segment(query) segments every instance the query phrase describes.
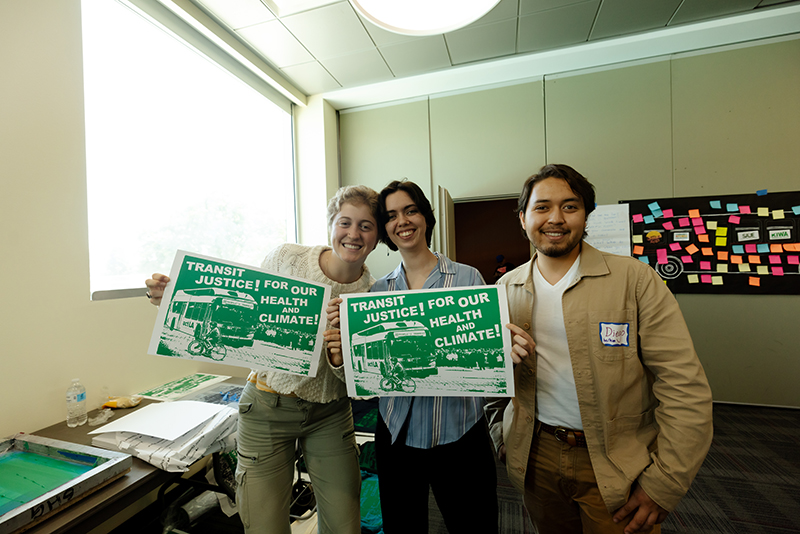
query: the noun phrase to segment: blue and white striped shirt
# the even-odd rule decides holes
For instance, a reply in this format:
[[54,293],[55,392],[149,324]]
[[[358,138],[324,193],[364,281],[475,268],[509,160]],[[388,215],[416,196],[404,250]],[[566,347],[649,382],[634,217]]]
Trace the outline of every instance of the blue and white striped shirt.
[[[417,448],[429,449],[435,446],[457,441],[476,423],[483,417],[484,397],[381,397],[379,404],[380,413],[392,436],[392,444],[397,438],[408,418],[408,424],[405,445]],[[486,284],[476,268],[454,262],[443,256],[436,254],[438,262],[423,285],[423,289],[481,285]],[[409,289],[402,262],[394,271],[377,281],[370,290],[371,292],[400,291]]]

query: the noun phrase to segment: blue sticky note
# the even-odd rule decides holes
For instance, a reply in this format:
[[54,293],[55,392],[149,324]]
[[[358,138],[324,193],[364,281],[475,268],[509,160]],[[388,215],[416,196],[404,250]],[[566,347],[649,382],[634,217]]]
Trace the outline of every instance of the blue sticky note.
[[791,208],[795,216],[796,215],[800,215],[800,205],[796,206],[794,206]]
[[663,217],[663,213],[660,209],[652,211],[652,215],[655,217],[659,217],[657,218]]
[[739,210],[738,204],[734,203],[727,203],[726,208],[727,212],[738,212]]
[[763,196],[767,195],[768,191],[767,189],[761,189],[763,190],[759,190],[756,192],[758,196]]
[[757,252],[760,253],[770,253],[769,244],[758,244],[757,247]]
[[651,211],[651,212],[659,210],[658,211],[662,210],[661,209],[660,206],[658,202],[653,202],[649,204],[648,203],[648,207]]
[[710,202],[710,207],[713,209],[721,209],[721,201],[717,200],[713,200],[711,201]]
[[644,218],[644,222],[647,224],[652,224],[655,222],[655,218],[651,215],[645,215]]
[[642,262],[649,265],[650,264],[649,257],[645,256],[639,256],[638,259]]
[[742,245],[735,245],[732,247],[734,255],[735,254],[738,254],[742,255],[745,253],[744,250],[744,246]]

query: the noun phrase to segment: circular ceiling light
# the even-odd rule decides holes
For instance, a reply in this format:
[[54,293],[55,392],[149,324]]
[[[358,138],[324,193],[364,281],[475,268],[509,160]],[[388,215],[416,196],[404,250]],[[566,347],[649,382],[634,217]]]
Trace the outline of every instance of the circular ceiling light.
[[441,34],[461,28],[482,17],[498,4],[499,0],[349,0],[355,9],[369,21],[386,30],[396,33],[415,36],[424,36]]

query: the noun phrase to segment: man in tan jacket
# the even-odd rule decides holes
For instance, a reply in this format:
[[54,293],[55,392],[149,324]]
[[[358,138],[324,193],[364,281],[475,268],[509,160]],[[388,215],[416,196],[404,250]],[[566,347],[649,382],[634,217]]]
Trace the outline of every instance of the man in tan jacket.
[[486,408],[498,456],[505,460],[512,483],[524,493],[524,502],[540,534],[660,532],[660,524],[685,495],[709,448],[712,435],[712,394],[675,298],[653,269],[633,258],[604,253],[583,242],[587,218],[595,205],[594,187],[576,171],[567,165],[547,165],[526,181],[517,206],[521,225],[537,252],[532,259],[497,282],[506,286],[512,323],[535,339],[535,355],[524,359],[515,367],[516,398],[493,401]]

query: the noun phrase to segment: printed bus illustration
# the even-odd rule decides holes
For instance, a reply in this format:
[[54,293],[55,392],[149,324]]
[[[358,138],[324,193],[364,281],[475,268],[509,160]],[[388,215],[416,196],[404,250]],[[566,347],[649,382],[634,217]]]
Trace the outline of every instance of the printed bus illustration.
[[419,321],[401,321],[399,322],[385,322],[366,329],[353,335],[351,342],[353,365],[359,372],[376,373],[387,376],[387,364],[400,364],[407,376],[424,378],[437,372],[434,348],[429,330]]
[[164,323],[171,329],[193,335],[200,324],[205,332],[212,323],[220,324],[220,336],[223,344],[234,347],[252,346],[255,332],[257,306],[253,297],[245,293],[219,288],[200,288],[196,289],[178,290],[173,297]]

